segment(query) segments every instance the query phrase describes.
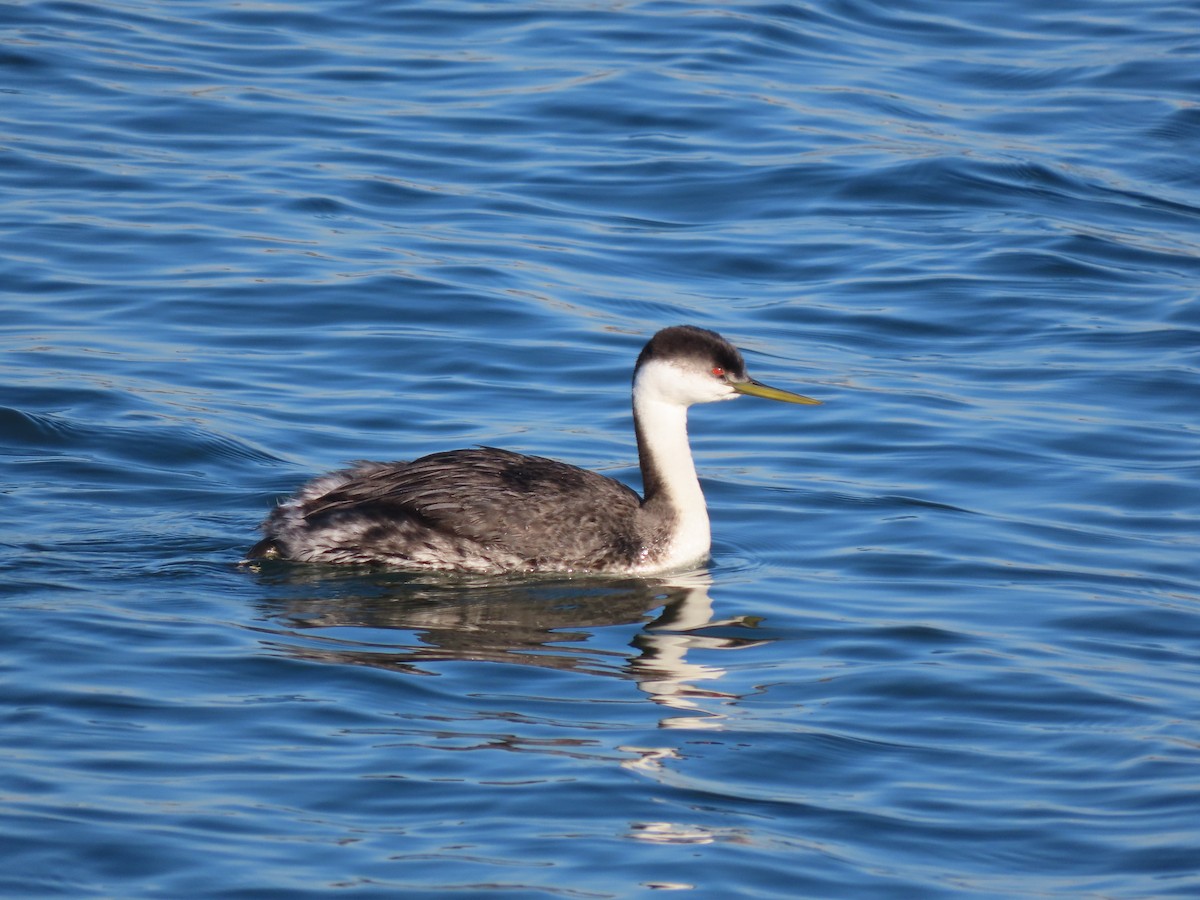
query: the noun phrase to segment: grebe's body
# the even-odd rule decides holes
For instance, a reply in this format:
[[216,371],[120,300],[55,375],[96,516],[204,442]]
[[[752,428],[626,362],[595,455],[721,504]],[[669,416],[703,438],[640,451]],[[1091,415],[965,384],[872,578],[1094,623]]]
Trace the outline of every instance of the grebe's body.
[[407,569],[489,573],[520,572],[590,572],[644,574],[681,570],[704,563],[710,550],[709,519],[687,439],[687,409],[691,404],[733,399],[744,393],[799,404],[819,401],[759,384],[747,376],[740,352],[713,331],[680,325],[658,332],[644,348],[635,366],[633,392],[634,419],[645,497],[609,477],[552,460],[485,447],[432,454],[410,462],[366,463],[317,478],[274,510],[262,525],[266,536],[247,554],[251,558],[279,558],[312,563],[381,564]]

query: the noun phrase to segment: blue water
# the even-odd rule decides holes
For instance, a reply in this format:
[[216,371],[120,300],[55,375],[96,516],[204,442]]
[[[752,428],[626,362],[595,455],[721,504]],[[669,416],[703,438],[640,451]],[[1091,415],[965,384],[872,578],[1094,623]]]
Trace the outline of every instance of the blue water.
[[[386,897],[435,894],[616,899],[672,889],[704,897],[1136,898],[1200,896],[1200,8],[1146,0],[784,3],[18,2],[0,4],[0,728],[0,893],[13,897]],[[707,571],[673,582],[416,578],[396,573],[237,565],[267,510],[307,477],[357,458],[403,458],[479,443],[550,455],[638,484],[628,408],[628,371],[648,334],[679,321],[718,329],[741,346],[756,377],[827,401],[820,408],[742,401],[694,410],[693,443],[714,523],[714,559]]]

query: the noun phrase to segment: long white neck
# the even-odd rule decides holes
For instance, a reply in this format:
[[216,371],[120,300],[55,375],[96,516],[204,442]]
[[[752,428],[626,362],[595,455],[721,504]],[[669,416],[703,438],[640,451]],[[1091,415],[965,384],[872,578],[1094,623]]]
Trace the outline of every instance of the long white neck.
[[663,566],[690,564],[706,558],[711,544],[710,525],[705,501],[696,472],[687,434],[687,405],[674,398],[661,382],[670,375],[648,365],[640,372],[634,388],[634,416],[645,495],[644,508],[648,514],[670,519],[671,533]]

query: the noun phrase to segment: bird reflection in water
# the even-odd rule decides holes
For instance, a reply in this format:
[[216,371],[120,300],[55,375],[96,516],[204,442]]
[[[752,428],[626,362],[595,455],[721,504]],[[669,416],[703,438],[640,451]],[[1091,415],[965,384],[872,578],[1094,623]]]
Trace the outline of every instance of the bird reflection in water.
[[[295,658],[336,664],[368,666],[419,675],[436,674],[436,663],[446,661],[492,662],[559,669],[633,680],[655,703],[690,714],[684,720],[663,720],[663,726],[704,727],[704,713],[717,728],[719,715],[701,701],[733,697],[715,688],[725,669],[687,658],[696,651],[736,650],[765,643],[754,634],[754,621],[745,617],[714,622],[710,594],[711,576],[703,572],[655,580],[535,579],[520,581],[365,574],[332,580],[323,568],[307,585],[303,568],[289,567],[276,573],[258,572],[264,586],[293,597],[269,601],[264,611],[275,624],[265,645]],[[629,643],[614,647],[605,630],[621,626],[639,626]],[[296,597],[296,589],[310,586],[329,597]]]

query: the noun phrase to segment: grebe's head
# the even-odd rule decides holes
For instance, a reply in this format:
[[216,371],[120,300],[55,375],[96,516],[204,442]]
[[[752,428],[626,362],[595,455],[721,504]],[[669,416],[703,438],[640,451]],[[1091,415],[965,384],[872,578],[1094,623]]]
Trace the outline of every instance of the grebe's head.
[[690,325],[667,327],[656,333],[645,346],[638,357],[633,376],[635,396],[686,407],[694,404],[734,399],[742,394],[797,404],[820,404],[818,400],[761,384],[748,376],[742,355],[734,346],[715,332]]

